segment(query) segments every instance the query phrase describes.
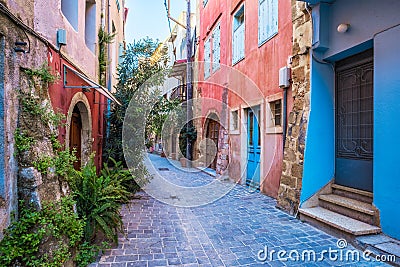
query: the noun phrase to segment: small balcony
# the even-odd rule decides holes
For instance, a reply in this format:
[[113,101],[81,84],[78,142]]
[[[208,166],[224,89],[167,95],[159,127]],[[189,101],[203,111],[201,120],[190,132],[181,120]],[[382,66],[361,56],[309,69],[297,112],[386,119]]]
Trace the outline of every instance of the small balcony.
[[174,88],[171,94],[170,98],[173,99],[178,99],[182,102],[186,101],[187,100],[186,93],[186,88],[187,88],[185,84],[184,85],[180,85]]

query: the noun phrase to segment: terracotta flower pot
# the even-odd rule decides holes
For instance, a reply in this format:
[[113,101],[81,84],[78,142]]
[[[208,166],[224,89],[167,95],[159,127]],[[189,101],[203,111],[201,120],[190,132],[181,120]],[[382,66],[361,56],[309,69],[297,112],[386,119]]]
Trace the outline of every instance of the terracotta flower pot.
[[182,167],[186,167],[187,165],[187,159],[183,157],[181,159],[180,157],[180,162]]

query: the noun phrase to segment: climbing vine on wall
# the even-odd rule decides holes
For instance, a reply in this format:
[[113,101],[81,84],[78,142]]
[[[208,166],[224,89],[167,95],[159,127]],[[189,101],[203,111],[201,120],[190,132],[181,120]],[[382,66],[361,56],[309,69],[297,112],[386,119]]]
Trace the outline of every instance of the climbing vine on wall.
[[100,85],[105,86],[106,86],[106,81],[107,55],[107,45],[113,42],[115,37],[115,33],[111,34],[106,32],[103,28],[104,27],[100,27],[98,32],[99,52],[98,58],[99,66],[99,81]]

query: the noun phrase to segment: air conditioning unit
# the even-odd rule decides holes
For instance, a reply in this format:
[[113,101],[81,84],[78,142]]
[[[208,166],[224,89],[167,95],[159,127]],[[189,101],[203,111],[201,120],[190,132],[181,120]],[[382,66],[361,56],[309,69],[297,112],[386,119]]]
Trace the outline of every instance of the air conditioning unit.
[[291,73],[291,69],[288,67],[281,67],[279,71],[279,87],[283,89],[286,88],[288,88],[290,85]]

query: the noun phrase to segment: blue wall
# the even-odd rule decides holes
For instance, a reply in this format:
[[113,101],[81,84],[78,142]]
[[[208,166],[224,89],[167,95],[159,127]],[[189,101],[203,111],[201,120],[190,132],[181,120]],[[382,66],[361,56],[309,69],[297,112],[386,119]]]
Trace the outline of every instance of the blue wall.
[[[313,195],[333,178],[334,174],[335,155],[334,144],[334,74],[331,64],[323,64],[319,63],[313,59],[311,63],[311,91],[310,96],[311,104],[307,132],[302,185],[302,189],[300,199],[301,203]],[[320,55],[314,55],[317,57]]]
[[[322,18],[323,19],[331,18],[327,26],[329,33],[329,49],[324,53],[324,58],[329,58],[333,57],[336,60],[341,59],[336,57],[341,52],[349,49],[356,45],[366,42],[374,38],[374,34],[388,28],[396,23],[400,22],[400,0],[361,0],[336,0],[331,4],[327,4],[329,7],[329,14],[324,14]],[[339,33],[337,30],[337,26],[342,23],[347,23],[351,25],[347,33]]]
[[[323,14],[313,14],[324,21],[319,23],[316,19],[314,27],[320,27],[316,32],[325,33],[320,37],[325,38],[322,47],[315,47],[319,54],[313,54],[318,58],[333,62],[363,51],[369,48],[374,47],[374,139],[374,172],[373,185],[374,203],[380,211],[380,220],[383,232],[400,240],[400,215],[397,211],[400,204],[400,142],[398,138],[400,134],[400,73],[398,65],[400,61],[400,26],[395,26],[400,23],[400,0],[363,0],[360,6],[360,1],[352,0],[337,0],[329,4],[324,3],[328,8],[318,8]],[[334,175],[334,159],[335,155],[334,144],[334,77],[333,70],[329,65],[317,63],[313,58],[311,65],[311,107],[307,132],[304,164],[303,183],[300,201],[304,202],[330,181]],[[340,23],[349,23],[351,28],[345,33],[338,33],[336,29]],[[320,2],[315,0],[306,0],[315,3]]]
[[4,37],[0,36],[0,196],[4,199],[6,198],[5,193],[5,158],[4,149],[5,141],[4,137],[5,133],[4,128],[4,46],[5,48],[4,43],[5,42]]
[[400,73],[399,69],[400,55],[399,49],[400,33],[400,26],[377,35],[374,41],[374,59],[375,63],[374,84],[374,108],[375,108],[374,121],[374,203],[380,211],[381,225],[383,232],[400,240],[400,216],[399,212],[400,200],[400,140],[398,139],[400,136]]

